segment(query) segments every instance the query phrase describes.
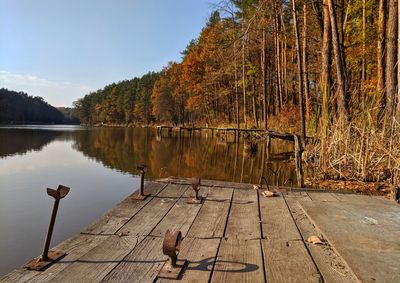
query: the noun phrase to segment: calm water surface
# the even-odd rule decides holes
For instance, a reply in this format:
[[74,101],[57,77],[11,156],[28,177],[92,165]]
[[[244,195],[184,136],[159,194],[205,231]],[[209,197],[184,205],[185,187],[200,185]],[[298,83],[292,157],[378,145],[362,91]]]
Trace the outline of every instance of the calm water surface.
[[[181,176],[185,177],[200,176],[204,178],[231,181],[257,183],[261,175],[265,176],[270,184],[278,183],[283,184],[290,178],[295,180],[294,163],[290,160],[293,149],[291,143],[273,141],[270,154],[266,151],[264,143],[258,142],[259,151],[255,154],[248,154],[242,143],[236,143],[205,135],[192,137],[186,136],[180,138],[174,135],[158,138],[154,129],[138,128],[85,128],[77,126],[21,126],[17,127],[0,127],[0,276],[9,272],[41,253],[53,201],[46,193],[46,187],[56,188],[60,183],[71,187],[70,194],[61,201],[51,245],[52,246],[79,232],[103,213],[134,191],[139,184],[136,168],[136,164],[143,163],[148,164],[147,180],[170,176]],[[272,171],[281,171],[278,178]]]

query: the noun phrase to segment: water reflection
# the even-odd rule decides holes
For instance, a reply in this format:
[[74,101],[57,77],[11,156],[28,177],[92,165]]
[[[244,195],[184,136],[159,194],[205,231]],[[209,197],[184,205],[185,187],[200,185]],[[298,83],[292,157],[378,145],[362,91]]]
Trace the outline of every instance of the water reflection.
[[[74,148],[88,157],[92,158],[108,167],[136,175],[136,164],[145,163],[149,166],[148,178],[154,179],[169,176],[181,176],[185,177],[198,176],[203,178],[221,180],[241,182],[257,183],[263,174],[271,185],[277,183],[283,184],[289,179],[295,180],[294,166],[290,159],[292,155],[292,146],[290,142],[273,141],[270,152],[268,152],[266,145],[259,140],[258,152],[252,154],[247,152],[243,142],[237,143],[224,141],[217,138],[208,138],[196,136],[192,137],[186,136],[180,138],[176,135],[158,138],[154,130],[138,128],[119,128],[115,129],[99,128],[88,131],[81,131],[75,135]],[[279,176],[273,173],[279,171]]]
[[247,152],[243,142],[238,143],[204,136],[184,136],[180,138],[176,135],[161,138],[156,135],[156,131],[148,128],[95,128],[77,131],[66,131],[62,128],[54,128],[58,131],[38,128],[19,129],[11,128],[5,129],[0,127],[0,158],[40,150],[54,140],[73,142],[73,149],[98,162],[109,168],[136,175],[136,164],[145,163],[150,167],[146,178],[153,179],[170,176],[180,176],[184,177],[199,176],[204,178],[239,182],[258,183],[261,176],[265,176],[269,184],[277,184],[282,185],[291,180],[295,183],[296,177],[294,169],[294,164],[291,159],[293,147],[291,143],[282,141],[273,141],[269,152],[263,141],[258,141],[258,151],[254,154]]
[[0,129],[0,157],[2,158],[13,155],[18,154],[22,155],[28,152],[33,151],[40,151],[45,146],[62,134],[62,132],[54,131],[42,131],[39,135],[36,130],[24,129]]

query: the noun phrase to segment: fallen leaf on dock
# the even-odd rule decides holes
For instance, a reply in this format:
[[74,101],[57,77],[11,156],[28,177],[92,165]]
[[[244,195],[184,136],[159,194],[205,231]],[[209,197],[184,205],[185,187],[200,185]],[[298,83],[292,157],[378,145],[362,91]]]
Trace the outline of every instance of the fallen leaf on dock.
[[278,193],[267,190],[265,191],[264,191],[260,194],[264,197],[275,197],[280,195]]
[[322,246],[323,242],[318,236],[313,236],[315,235],[311,236],[307,239],[307,242],[314,244],[321,244]]

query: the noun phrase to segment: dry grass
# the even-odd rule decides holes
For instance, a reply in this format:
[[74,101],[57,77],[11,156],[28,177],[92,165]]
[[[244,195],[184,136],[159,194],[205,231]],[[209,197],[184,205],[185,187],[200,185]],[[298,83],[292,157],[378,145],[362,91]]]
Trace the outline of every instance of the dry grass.
[[374,111],[365,111],[363,112],[355,113],[351,123],[333,122],[330,125],[325,138],[321,130],[318,132],[314,142],[307,145],[304,157],[310,173],[308,177],[309,184],[319,184],[329,181],[337,181],[327,185],[328,187],[337,186],[341,186],[344,181],[345,186],[359,188],[364,186],[367,190],[381,190],[385,191],[385,187],[395,186],[399,186],[400,168],[400,127],[399,123],[395,121],[391,128],[379,128],[372,115]]

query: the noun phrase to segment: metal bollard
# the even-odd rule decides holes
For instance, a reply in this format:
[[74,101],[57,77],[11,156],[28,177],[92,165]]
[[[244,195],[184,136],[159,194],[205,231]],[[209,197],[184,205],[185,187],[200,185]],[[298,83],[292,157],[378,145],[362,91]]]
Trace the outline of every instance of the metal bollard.
[[163,248],[162,246],[163,253],[169,257],[167,261],[164,264],[159,273],[157,277],[160,278],[174,279],[178,279],[179,276],[184,266],[185,266],[186,260],[178,260],[178,256],[182,240],[182,235],[180,231],[171,232],[170,230],[167,230],[165,236],[164,235]]
[[144,200],[151,194],[145,193],[144,192],[144,180],[145,174],[147,171],[147,166],[144,164],[137,166],[137,170],[140,172],[141,176],[141,180],[139,192],[135,193],[132,197],[132,199],[137,200]]
[[186,203],[191,204],[200,204],[203,202],[204,198],[199,196],[199,193],[198,195],[200,188],[199,188],[201,180],[201,179],[196,177],[192,177],[194,178],[191,178],[192,189],[194,190],[195,194],[194,198],[191,199]]
[[56,218],[60,199],[64,198],[69,192],[71,188],[61,185],[60,184],[56,190],[47,187],[47,194],[55,199],[48,229],[46,237],[43,251],[40,257],[32,260],[23,266],[24,268],[32,270],[40,270],[44,268],[53,262],[57,260],[66,255],[67,254],[63,252],[53,251],[49,251],[50,244]]

